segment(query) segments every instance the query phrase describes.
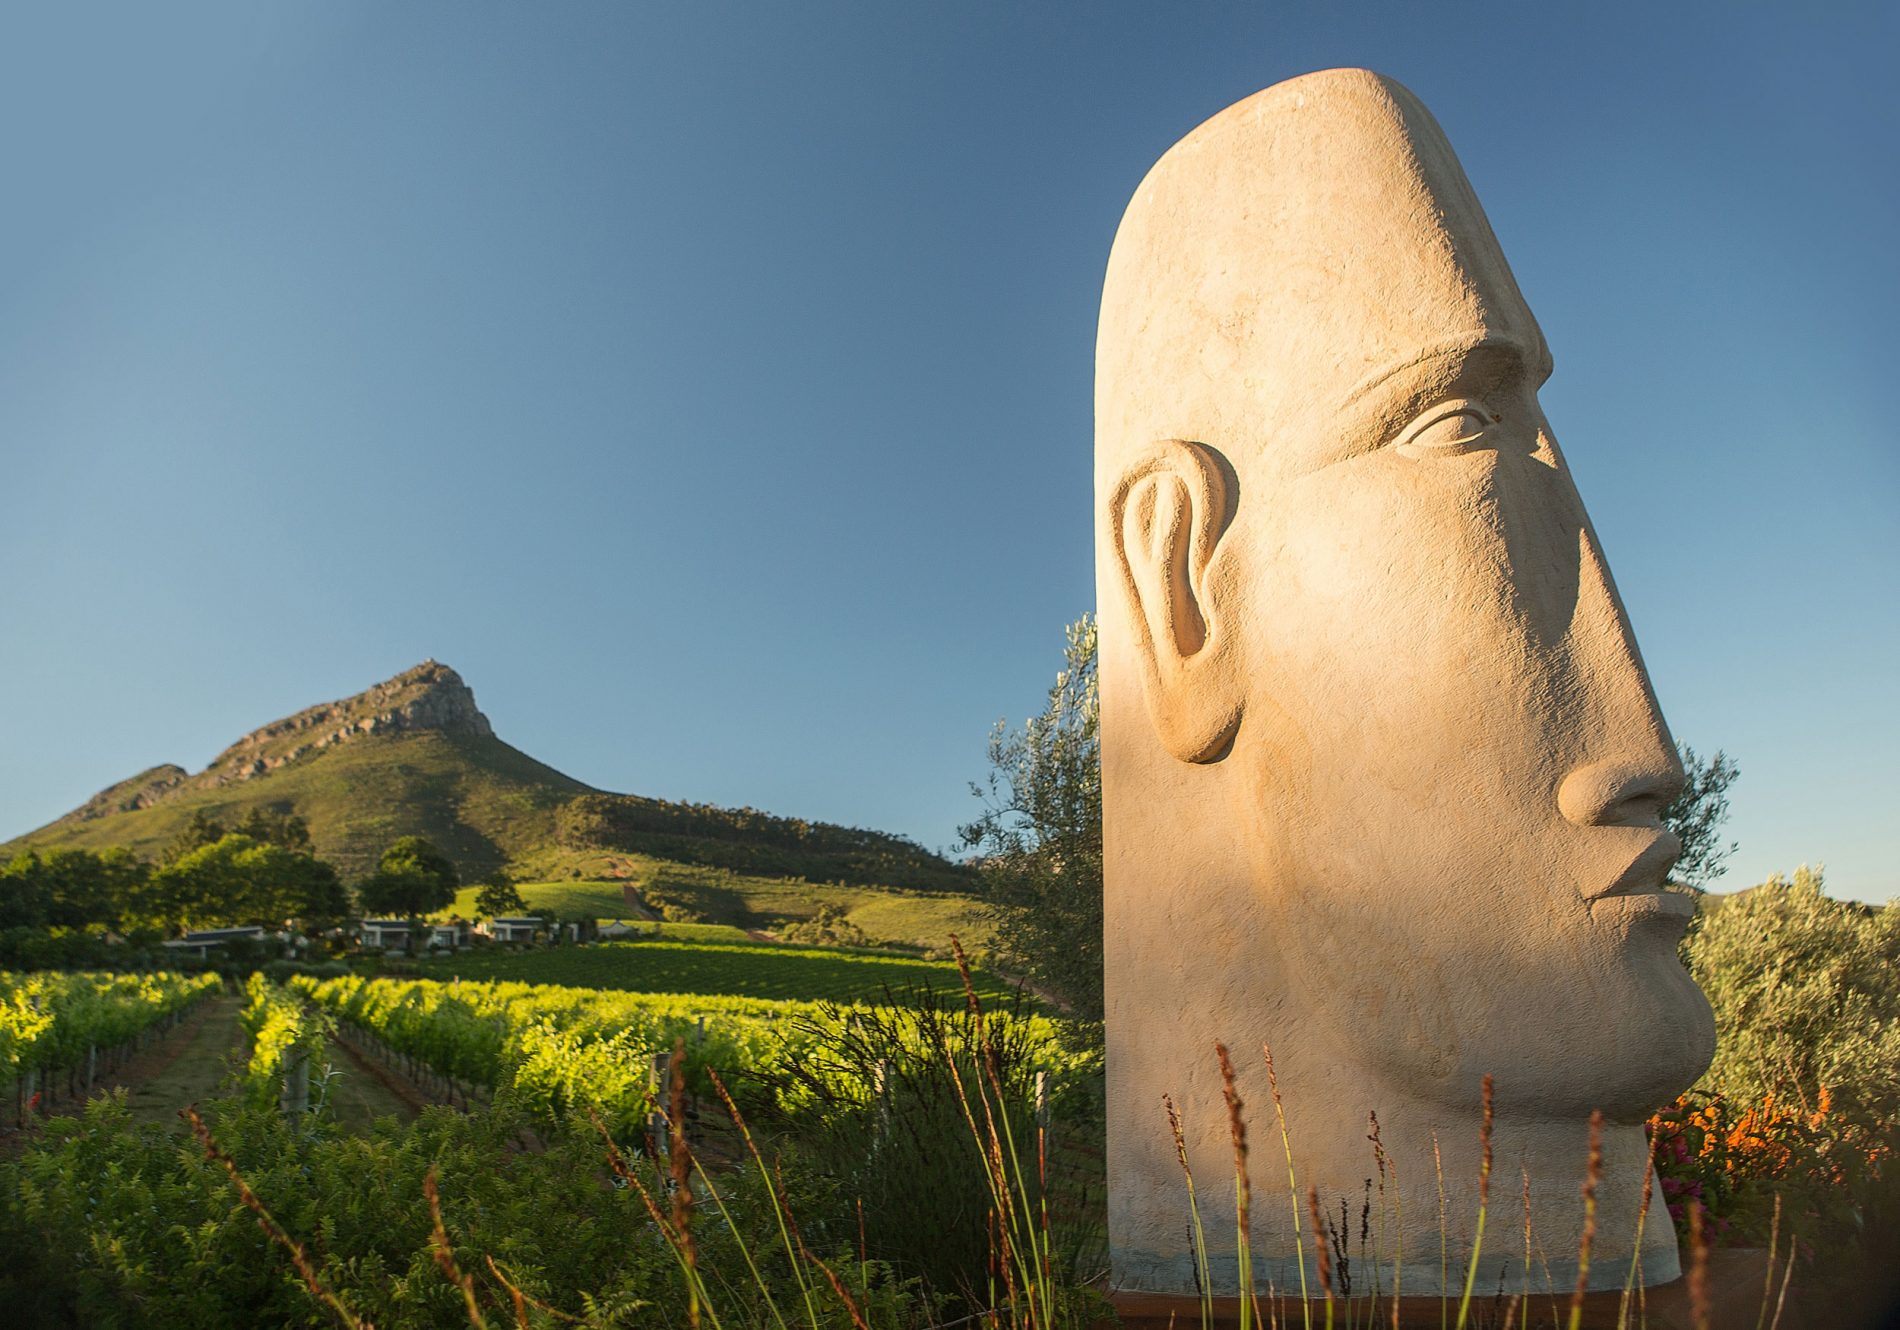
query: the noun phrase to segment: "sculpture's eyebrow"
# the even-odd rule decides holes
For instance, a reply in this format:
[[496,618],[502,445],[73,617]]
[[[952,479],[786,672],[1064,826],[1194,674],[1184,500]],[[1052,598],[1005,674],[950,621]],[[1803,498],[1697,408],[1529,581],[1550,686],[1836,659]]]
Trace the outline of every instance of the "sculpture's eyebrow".
[[1460,377],[1466,367],[1481,364],[1505,374],[1513,370],[1534,375],[1539,384],[1550,372],[1550,355],[1540,338],[1529,349],[1517,338],[1490,331],[1475,331],[1444,338],[1380,369],[1358,382],[1345,396],[1342,406],[1352,409],[1397,381],[1403,387],[1415,390],[1405,396],[1431,392],[1432,385]]
[[1434,403],[1455,396],[1483,397],[1512,382],[1528,382],[1533,389],[1549,374],[1550,357],[1540,337],[1530,341],[1493,330],[1472,330],[1442,338],[1369,374],[1343,396],[1336,411],[1339,424],[1333,447],[1300,469],[1309,470],[1341,463],[1383,448],[1398,430]]

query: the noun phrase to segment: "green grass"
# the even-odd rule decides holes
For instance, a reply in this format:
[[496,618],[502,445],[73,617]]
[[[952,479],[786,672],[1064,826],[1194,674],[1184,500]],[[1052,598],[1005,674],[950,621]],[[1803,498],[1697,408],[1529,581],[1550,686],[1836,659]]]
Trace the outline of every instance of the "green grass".
[[[390,1117],[405,1123],[415,1119],[416,1111],[410,1103],[397,1095],[346,1049],[334,1040],[326,1040],[323,1052],[312,1067],[312,1105],[319,1093],[325,1093],[325,1110],[344,1130],[360,1135],[369,1134],[378,1119]],[[327,1067],[336,1073],[325,1091],[317,1082]]]
[[[238,1019],[240,1003],[228,998],[217,998],[187,1027],[139,1057],[140,1076],[116,1081],[110,1076],[101,1078],[101,1094],[119,1083],[126,1086],[127,1106],[134,1121],[178,1130],[180,1110],[186,1105],[207,1102],[232,1092],[233,1070],[245,1057],[245,1038]],[[357,1134],[367,1133],[378,1117],[393,1116],[405,1122],[415,1118],[414,1110],[339,1046],[329,1045],[313,1067],[312,1099],[319,1091],[315,1081],[327,1063],[341,1071],[329,1088],[328,1111],[342,1127]],[[77,1108],[62,1104],[60,1112],[76,1116]]]
[[658,940],[699,944],[718,944],[756,946],[769,946],[777,944],[759,942],[744,930],[728,925],[665,921],[657,921],[649,926],[659,929]]
[[[516,886],[531,913],[549,910],[563,918],[636,919],[638,915],[624,903],[619,883],[599,881],[521,882]],[[438,913],[438,918],[453,912],[465,918],[474,917],[479,885],[469,885],[460,889],[450,910]]]
[[[621,880],[549,880],[522,882],[516,886],[531,912],[550,910],[561,917],[636,918],[621,897],[622,880],[635,886],[650,903],[670,902],[697,915],[705,923],[726,926],[729,938],[743,937],[745,930],[772,930],[815,916],[824,904],[836,905],[875,944],[946,950],[954,933],[972,953],[987,948],[993,932],[979,900],[965,895],[902,892],[743,875],[727,870],[626,854],[568,857],[569,871]],[[471,918],[478,888],[470,886],[459,892],[452,911]],[[530,867],[542,873],[564,860],[552,854],[530,858]]]
[[[887,991],[901,1003],[921,988],[961,997],[962,983],[953,964],[858,950],[674,942],[661,940],[520,951],[483,950],[430,961],[418,968],[429,977],[492,980],[653,993],[718,995],[800,1000],[885,1001]],[[1004,1003],[1014,994],[1006,983],[979,971],[972,977],[985,1003]]]

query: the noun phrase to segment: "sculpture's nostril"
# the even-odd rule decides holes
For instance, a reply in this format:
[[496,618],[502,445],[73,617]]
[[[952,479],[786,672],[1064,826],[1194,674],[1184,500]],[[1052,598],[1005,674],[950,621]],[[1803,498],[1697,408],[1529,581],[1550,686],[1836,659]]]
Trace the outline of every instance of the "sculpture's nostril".
[[1559,787],[1557,798],[1560,811],[1568,821],[1581,826],[1625,825],[1657,825],[1662,811],[1682,788],[1682,774],[1676,764],[1659,762],[1632,762],[1611,760],[1587,764],[1570,772]]

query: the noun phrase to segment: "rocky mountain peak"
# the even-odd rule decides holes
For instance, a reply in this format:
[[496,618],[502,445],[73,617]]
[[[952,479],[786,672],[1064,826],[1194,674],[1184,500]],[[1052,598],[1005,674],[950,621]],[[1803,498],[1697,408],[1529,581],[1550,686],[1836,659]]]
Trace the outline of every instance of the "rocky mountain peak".
[[202,791],[251,780],[326,749],[369,736],[431,730],[475,737],[493,737],[492,725],[477,707],[472,691],[454,669],[431,659],[351,697],[310,707],[246,734],[218,755],[205,770],[193,776],[174,764],[158,766],[103,790],[60,822],[82,822],[146,808],[189,791]]
[[372,735],[424,729],[489,738],[493,728],[477,706],[472,691],[454,669],[431,659],[349,698],[311,707],[248,733],[220,754],[197,781],[220,785],[253,778],[328,747]]

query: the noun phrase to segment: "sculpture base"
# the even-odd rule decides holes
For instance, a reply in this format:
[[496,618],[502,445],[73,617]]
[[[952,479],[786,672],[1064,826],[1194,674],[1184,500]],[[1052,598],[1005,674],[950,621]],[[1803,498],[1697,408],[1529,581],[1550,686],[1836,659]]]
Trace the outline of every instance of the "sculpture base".
[[[1707,1276],[1709,1327],[1756,1326],[1767,1277],[1767,1251],[1759,1249],[1724,1249],[1711,1252]],[[1108,1295],[1123,1330],[1194,1330],[1202,1324],[1200,1301],[1193,1297],[1142,1292],[1121,1292]],[[1648,1326],[1648,1330],[1693,1330],[1695,1323],[1685,1278],[1642,1291],[1647,1318],[1632,1310],[1628,1324]],[[1436,1329],[1446,1323],[1440,1298],[1402,1298],[1397,1325],[1408,1330]],[[1613,1330],[1618,1326],[1623,1296],[1615,1291],[1587,1294],[1581,1325],[1589,1330]],[[1334,1325],[1392,1325],[1390,1299],[1382,1300],[1374,1321],[1369,1299],[1355,1299],[1351,1310],[1343,1298],[1334,1302]],[[1508,1302],[1474,1295],[1469,1326],[1501,1326]],[[1213,1330],[1231,1330],[1239,1325],[1239,1299],[1223,1296],[1213,1300]],[[1271,1325],[1275,1311],[1280,1326],[1305,1324],[1297,1300],[1285,1300],[1271,1311],[1261,1299],[1262,1325]],[[1545,1294],[1530,1299],[1530,1319],[1521,1308],[1514,1320],[1517,1326],[1548,1323],[1552,1301]],[[1781,1330],[1793,1330],[1803,1324],[1791,1304],[1780,1319]],[[1569,1295],[1561,1294],[1555,1299],[1560,1323],[1568,1325]],[[1456,1324],[1458,1299],[1451,1298],[1449,1323]],[[1320,1303],[1314,1302],[1313,1325],[1322,1325]],[[1763,1324],[1774,1319],[1773,1298]],[[1782,1272],[1776,1271],[1775,1293],[1779,1295]]]

